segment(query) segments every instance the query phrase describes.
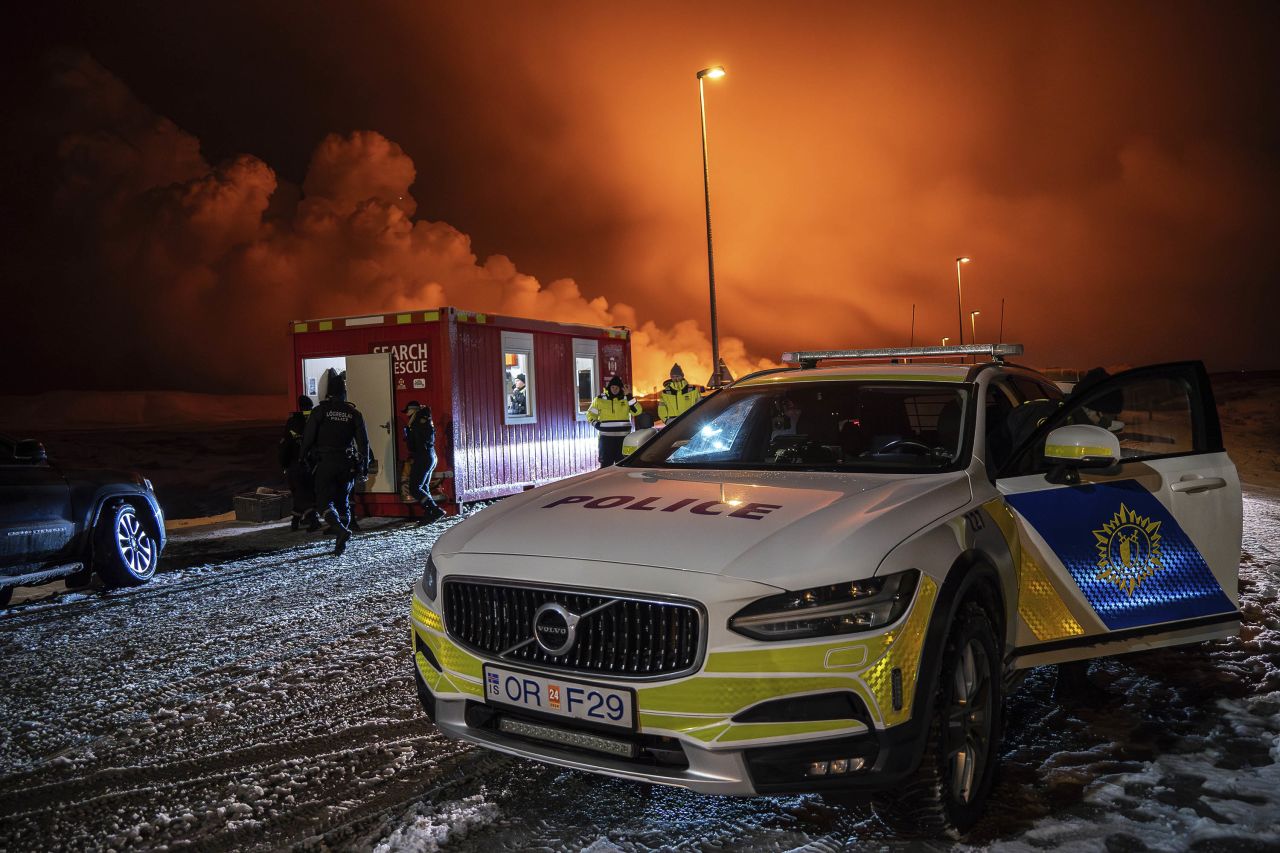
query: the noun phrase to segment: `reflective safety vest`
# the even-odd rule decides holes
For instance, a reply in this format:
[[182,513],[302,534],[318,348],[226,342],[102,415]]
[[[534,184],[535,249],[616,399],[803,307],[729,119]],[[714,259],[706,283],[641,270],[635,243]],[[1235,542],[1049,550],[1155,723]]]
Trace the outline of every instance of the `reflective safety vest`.
[[590,423],[597,425],[602,436],[624,437],[631,432],[631,416],[640,414],[641,410],[635,399],[617,398],[603,394],[596,397],[588,411],[587,416]]
[[699,401],[701,395],[698,388],[689,384],[683,380],[679,380],[679,387],[674,382],[665,387],[659,396],[658,417],[664,421],[668,421],[682,414]]

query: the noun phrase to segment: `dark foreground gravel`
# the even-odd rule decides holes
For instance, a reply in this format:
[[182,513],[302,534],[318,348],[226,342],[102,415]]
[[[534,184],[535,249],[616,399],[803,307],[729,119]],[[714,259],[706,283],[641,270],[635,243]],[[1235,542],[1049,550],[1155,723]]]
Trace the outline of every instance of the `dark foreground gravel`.
[[[329,542],[276,527],[250,533],[185,534],[166,553],[165,572],[144,588],[121,592],[51,593],[0,615],[0,850],[186,849],[538,850],[942,850],[947,844],[893,838],[866,809],[832,807],[816,797],[714,798],[576,773],[505,758],[442,739],[422,715],[414,695],[407,629],[408,592],[437,533],[390,524],[360,535],[342,560],[328,557]],[[1280,850],[1280,494],[1251,491],[1246,495],[1245,550],[1240,574],[1245,625],[1238,639],[1096,662],[1091,676],[1106,696],[1086,707],[1064,709],[1052,702],[1052,670],[1035,670],[1009,702],[1004,763],[987,820],[960,846],[1009,850]]]

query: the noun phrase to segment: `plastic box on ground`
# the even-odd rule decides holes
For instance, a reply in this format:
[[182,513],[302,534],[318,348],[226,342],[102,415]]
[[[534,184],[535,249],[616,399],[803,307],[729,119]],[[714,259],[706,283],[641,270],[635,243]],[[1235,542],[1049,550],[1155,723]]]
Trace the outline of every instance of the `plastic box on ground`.
[[237,495],[232,499],[237,521],[263,522],[277,520],[287,517],[290,512],[290,493],[264,489],[260,489],[256,492]]

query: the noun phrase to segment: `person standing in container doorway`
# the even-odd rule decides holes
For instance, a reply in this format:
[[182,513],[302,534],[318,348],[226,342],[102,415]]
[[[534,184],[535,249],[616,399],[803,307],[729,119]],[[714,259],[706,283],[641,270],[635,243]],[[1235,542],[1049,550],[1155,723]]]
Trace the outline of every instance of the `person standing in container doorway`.
[[631,417],[641,413],[641,409],[619,377],[615,375],[609,379],[605,391],[594,400],[587,414],[588,421],[599,431],[599,461],[602,468],[615,464],[623,459],[623,446],[625,438],[631,431]]
[[[318,461],[315,472],[317,506],[327,522],[335,527],[335,556],[342,555],[351,536],[349,509],[350,496],[357,478],[368,478],[369,442],[363,416],[355,406],[346,400],[345,374],[337,374],[330,371],[326,399],[314,409],[307,423],[302,450],[305,457],[314,454]],[[355,455],[350,455],[354,444]]]
[[509,396],[506,414],[514,416],[525,416],[529,413],[526,393],[526,376],[523,372],[515,376],[512,390]]
[[302,394],[298,398],[298,410],[292,413],[286,421],[284,433],[279,442],[279,461],[289,485],[292,505],[291,530],[297,531],[303,521],[308,522],[307,532],[319,530],[320,524],[315,507],[316,499],[312,474],[302,452],[303,437],[312,408],[311,397]]
[[699,401],[701,394],[698,388],[687,383],[682,368],[676,362],[671,368],[669,381],[664,383],[664,388],[659,396],[658,413],[659,418],[668,424],[684,413]]
[[446,514],[433,500],[430,489],[431,476],[437,461],[435,450],[435,430],[430,407],[421,405],[418,400],[410,400],[401,412],[408,415],[408,424],[403,430],[412,461],[409,477],[409,490],[425,510],[425,516],[418,521],[418,526],[428,525],[440,519]]

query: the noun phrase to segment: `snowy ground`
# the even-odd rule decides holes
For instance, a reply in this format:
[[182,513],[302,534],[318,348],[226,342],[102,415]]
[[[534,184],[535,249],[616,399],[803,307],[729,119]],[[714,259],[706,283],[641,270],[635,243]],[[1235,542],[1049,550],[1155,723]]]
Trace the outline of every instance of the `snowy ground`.
[[[549,768],[445,741],[419,712],[412,679],[407,621],[409,584],[420,571],[434,533],[388,524],[358,536],[343,559],[327,556],[328,541],[277,526],[241,535],[179,534],[165,556],[166,571],[144,588],[122,592],[47,592],[0,617],[0,850],[168,849],[551,850],[942,850],[946,845],[894,839],[865,810],[831,807],[815,797],[713,798]],[[1109,698],[1088,709],[1062,710],[1051,701],[1052,671],[1036,670],[1010,701],[1004,763],[987,819],[962,850],[1280,850],[1280,491],[1248,491],[1241,585],[1245,625],[1238,639],[1102,661],[1092,673]]]

